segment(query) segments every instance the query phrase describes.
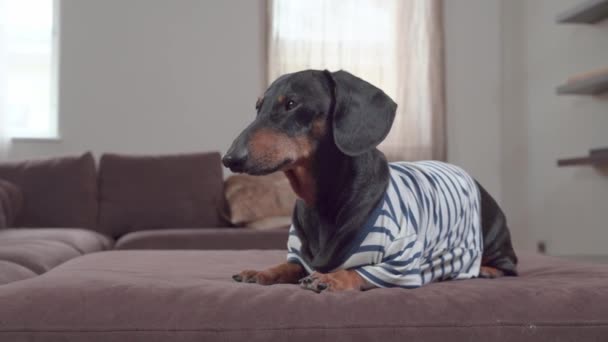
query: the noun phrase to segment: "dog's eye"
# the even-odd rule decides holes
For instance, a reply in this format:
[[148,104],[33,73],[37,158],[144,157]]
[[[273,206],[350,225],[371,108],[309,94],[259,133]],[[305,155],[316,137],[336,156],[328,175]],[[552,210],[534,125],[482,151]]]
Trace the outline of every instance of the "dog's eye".
[[294,108],[296,104],[293,100],[289,100],[288,102],[287,100],[286,107],[285,105],[286,110],[290,110]]

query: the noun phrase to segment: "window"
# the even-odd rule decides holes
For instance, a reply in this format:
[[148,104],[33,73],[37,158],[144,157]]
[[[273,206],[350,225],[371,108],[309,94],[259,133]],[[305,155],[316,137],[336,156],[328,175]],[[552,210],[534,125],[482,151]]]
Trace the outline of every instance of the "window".
[[268,65],[268,76],[270,83],[282,74],[308,69],[346,70],[381,88],[399,104],[391,132],[379,147],[390,160],[445,159],[445,148],[442,41],[443,37],[441,0],[269,0]]
[[0,0],[0,107],[2,122],[9,137],[30,138],[53,138],[58,136],[57,119],[57,43],[56,10],[59,0]]
[[272,41],[285,57],[271,53],[271,63],[277,63],[281,66],[270,67],[271,80],[283,73],[292,72],[310,68],[338,70],[343,68],[364,78],[368,81],[381,87],[393,98],[397,91],[396,73],[397,58],[396,45],[398,28],[397,23],[397,1],[356,0],[335,2],[326,0],[286,1],[277,0],[272,3],[271,13],[274,15],[270,33]]

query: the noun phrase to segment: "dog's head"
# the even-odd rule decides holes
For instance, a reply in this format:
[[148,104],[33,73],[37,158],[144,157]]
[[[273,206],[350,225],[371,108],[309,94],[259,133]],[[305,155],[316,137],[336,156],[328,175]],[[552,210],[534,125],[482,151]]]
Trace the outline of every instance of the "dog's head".
[[387,135],[393,122],[397,105],[381,90],[367,82],[345,71],[334,72],[313,70],[308,70],[281,76],[275,80],[256,104],[257,117],[235,140],[223,159],[224,165],[233,171],[259,175],[281,170],[288,170],[304,160],[310,159],[317,151],[319,143],[322,139],[331,138],[336,147],[347,156],[356,156],[375,148]]

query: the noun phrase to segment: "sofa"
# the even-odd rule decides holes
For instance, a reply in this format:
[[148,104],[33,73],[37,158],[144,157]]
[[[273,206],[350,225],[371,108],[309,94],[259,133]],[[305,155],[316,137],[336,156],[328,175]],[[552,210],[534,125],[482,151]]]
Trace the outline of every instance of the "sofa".
[[0,303],[0,341],[135,341],[428,341],[608,341],[608,265],[580,263],[529,253],[520,253],[519,277],[462,280],[433,283],[418,289],[376,289],[362,292],[314,293],[289,284],[266,286],[233,282],[230,276],[244,269],[259,269],[285,261],[287,229],[277,228],[260,230],[233,226],[235,222],[243,222],[245,215],[232,213],[239,207],[228,203],[234,195],[250,192],[249,196],[263,203],[261,190],[224,191],[231,181],[223,182],[218,153],[162,157],[102,156],[97,168],[92,155],[0,165],[0,221],[6,228],[0,230]]
[[248,229],[231,224],[224,191],[224,183],[220,154],[213,152],[159,156],[137,156],[105,154],[100,157],[98,166],[92,154],[8,163],[0,163],[0,285],[39,275],[69,260],[89,253],[112,250],[145,249],[284,249],[287,234],[286,225],[281,225],[275,229]]

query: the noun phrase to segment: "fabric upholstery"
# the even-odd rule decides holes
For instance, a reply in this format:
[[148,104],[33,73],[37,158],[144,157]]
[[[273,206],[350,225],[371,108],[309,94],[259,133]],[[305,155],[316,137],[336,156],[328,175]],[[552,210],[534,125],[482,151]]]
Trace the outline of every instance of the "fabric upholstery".
[[0,178],[7,180],[17,185],[23,193],[24,205],[20,215],[15,223],[16,227],[62,227],[95,228],[97,219],[97,179],[95,167],[95,162],[90,152],[78,157],[67,157],[6,163],[0,163]]
[[12,282],[30,278],[36,276],[36,273],[29,269],[13,262],[0,260],[0,285],[8,284]]
[[291,187],[288,179],[282,172],[278,172],[265,176],[233,175],[227,178],[225,184],[225,193],[228,211],[227,214],[231,223],[237,225],[241,225],[250,223],[271,217],[282,216],[291,216],[296,200],[296,196]]
[[127,234],[118,240],[115,247],[117,249],[199,249],[206,250],[229,249],[235,250],[252,249],[285,249],[287,241],[288,233],[287,226],[281,229],[265,230],[251,230],[242,228],[172,229],[160,230],[140,231]]
[[251,229],[261,230],[265,230],[281,228],[290,227],[292,223],[292,216],[275,216],[261,219],[247,223],[245,227]]
[[[8,216],[3,207],[0,204],[0,229],[8,227]],[[0,196],[1,198],[1,193]]]
[[64,243],[75,249],[82,254],[106,250],[112,248],[114,241],[110,238],[101,234],[90,230],[69,228],[36,228],[28,229],[22,228],[20,229],[10,229],[0,230],[0,241],[17,240],[34,240],[55,241]]
[[0,239],[0,261],[8,261],[22,266],[29,269],[37,274],[41,274],[66,261],[82,255],[78,250],[62,242],[57,241],[29,239],[20,240],[12,239]]
[[0,287],[0,340],[5,341],[153,341],[384,341],[416,341],[437,342],[454,341],[605,341],[608,333],[608,266],[567,262],[563,260],[521,253],[521,276],[496,279],[474,279],[431,284],[415,290],[397,289],[376,289],[364,292],[316,293],[300,289],[297,285],[264,286],[232,282],[231,275],[243,269],[259,269],[285,261],[285,251],[114,251],[90,254],[70,261],[41,276]]
[[4,228],[13,226],[17,217],[20,213],[23,206],[23,195],[20,189],[14,184],[0,178],[0,228]]
[[100,226],[104,232],[113,237],[117,237],[127,233],[140,230],[197,227],[220,227],[225,225],[220,216],[220,211],[224,204],[222,171],[219,153],[194,154],[163,156],[129,156],[106,154],[101,157],[99,174],[100,192]]

